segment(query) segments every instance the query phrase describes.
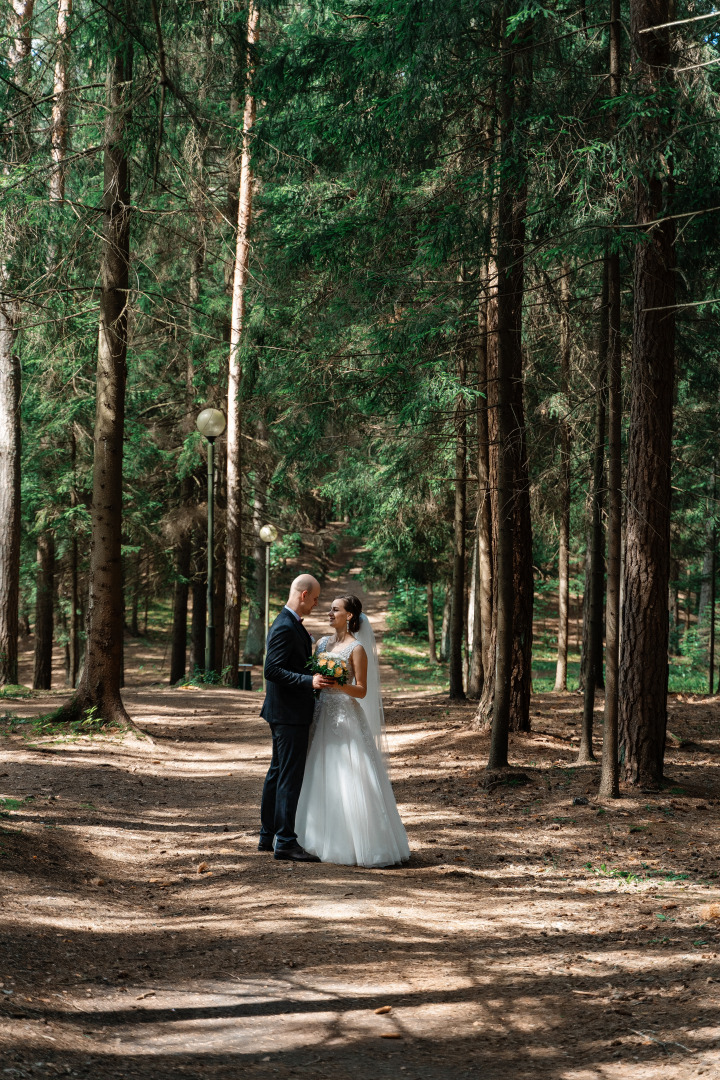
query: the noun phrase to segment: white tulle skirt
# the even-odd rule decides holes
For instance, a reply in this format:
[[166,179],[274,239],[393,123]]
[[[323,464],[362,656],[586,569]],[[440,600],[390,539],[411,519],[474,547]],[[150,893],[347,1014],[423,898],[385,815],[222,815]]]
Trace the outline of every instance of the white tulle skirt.
[[383,757],[372,736],[364,712],[356,700],[340,692],[324,691],[320,697],[310,735],[310,743],[296,817],[296,828],[299,844],[325,862],[372,867],[395,865],[407,860],[410,854],[406,831],[401,821]]

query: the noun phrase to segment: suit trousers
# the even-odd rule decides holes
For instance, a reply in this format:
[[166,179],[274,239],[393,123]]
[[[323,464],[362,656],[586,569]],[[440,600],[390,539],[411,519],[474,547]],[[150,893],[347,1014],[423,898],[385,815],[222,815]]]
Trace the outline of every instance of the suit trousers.
[[270,841],[275,837],[275,848],[292,847],[297,841],[295,826],[296,810],[302,785],[309,740],[309,725],[297,725],[273,723],[270,727],[272,732],[272,759],[264,784],[261,805],[261,840]]

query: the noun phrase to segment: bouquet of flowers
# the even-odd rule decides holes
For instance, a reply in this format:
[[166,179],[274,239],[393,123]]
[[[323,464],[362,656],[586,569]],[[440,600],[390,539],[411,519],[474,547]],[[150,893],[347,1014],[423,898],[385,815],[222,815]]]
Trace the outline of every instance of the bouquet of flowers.
[[[312,674],[319,673],[325,677],[334,679],[337,684],[341,686],[346,684],[348,680],[348,666],[345,659],[326,652],[318,652],[308,660],[306,665]],[[320,692],[316,691],[316,695]]]

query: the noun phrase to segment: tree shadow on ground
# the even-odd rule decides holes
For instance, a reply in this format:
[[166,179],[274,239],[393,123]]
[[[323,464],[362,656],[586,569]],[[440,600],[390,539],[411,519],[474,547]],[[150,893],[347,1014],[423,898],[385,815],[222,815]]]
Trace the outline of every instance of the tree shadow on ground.
[[[537,762],[525,788],[482,793],[476,781],[486,737],[459,723],[473,705],[428,720],[427,701],[403,709],[395,723],[398,796],[410,825],[413,856],[410,865],[385,872],[327,865],[290,868],[256,852],[257,801],[269,753],[267,730],[249,713],[254,697],[238,720],[209,721],[215,714],[170,717],[148,693],[156,727],[182,738],[162,751],[133,741],[72,745],[38,756],[18,739],[4,747],[5,793],[36,796],[0,822],[0,873],[8,888],[0,925],[0,1056],[18,1076],[69,1074],[99,1078],[244,1077],[420,1078],[611,1077],[622,1060],[638,1075],[688,1079],[717,1039],[717,931],[696,910],[701,896],[677,891],[716,872],[716,854],[703,846],[714,812],[702,820],[688,798],[674,806],[669,795],[629,797],[608,808],[571,806],[595,775],[593,769],[568,768],[532,734],[515,742],[519,763]],[[717,791],[716,768],[697,761],[685,792]],[[571,706],[564,702],[561,717],[546,728],[556,744]],[[208,858],[210,874],[197,874],[199,856]],[[388,1002],[393,1012],[375,1017],[374,1008]]]

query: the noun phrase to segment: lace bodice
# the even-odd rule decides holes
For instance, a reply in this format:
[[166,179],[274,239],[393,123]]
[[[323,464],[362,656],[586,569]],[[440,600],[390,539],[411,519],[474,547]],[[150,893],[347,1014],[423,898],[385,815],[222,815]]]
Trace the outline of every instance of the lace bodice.
[[[349,643],[339,650],[333,650],[332,655],[337,655],[347,660],[350,655],[360,644],[356,639],[351,639]],[[330,636],[326,635],[319,640],[317,648],[318,653],[327,651],[327,646],[330,640]]]
[[[337,656],[347,661],[351,676],[351,685],[355,684],[355,678],[354,667],[351,656],[355,649],[360,646],[360,642],[352,638],[349,643],[338,650],[333,650],[330,655]],[[327,646],[331,639],[328,634],[319,640],[317,648],[317,654],[327,651]],[[324,693],[342,693],[341,687],[332,687],[321,692]]]

